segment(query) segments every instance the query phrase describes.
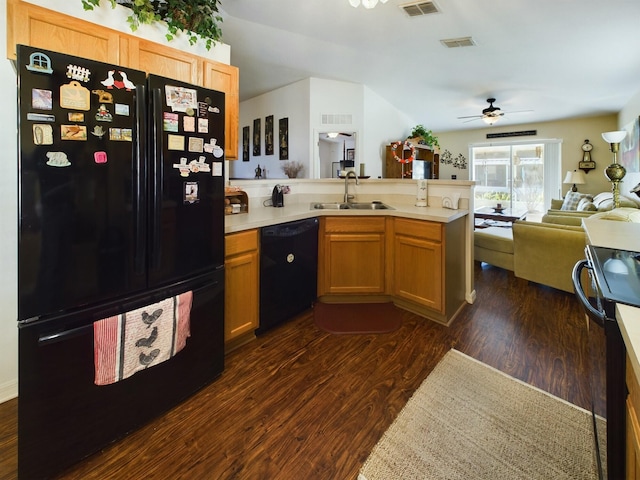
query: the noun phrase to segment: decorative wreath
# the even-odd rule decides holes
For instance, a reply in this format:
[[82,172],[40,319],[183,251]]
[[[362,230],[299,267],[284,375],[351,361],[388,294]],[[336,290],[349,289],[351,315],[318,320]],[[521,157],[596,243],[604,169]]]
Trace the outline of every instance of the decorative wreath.
[[[415,159],[415,147],[407,140],[403,141],[405,142],[400,141],[396,142],[391,145],[391,149],[393,157],[397,162],[405,164],[410,163]],[[402,151],[406,147],[410,149],[410,156],[405,159],[397,156],[395,152],[399,146],[403,146]]]

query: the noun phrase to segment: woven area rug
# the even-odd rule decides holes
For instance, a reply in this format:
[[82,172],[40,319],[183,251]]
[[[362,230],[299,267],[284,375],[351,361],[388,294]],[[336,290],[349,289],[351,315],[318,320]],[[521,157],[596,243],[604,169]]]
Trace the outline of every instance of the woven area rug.
[[404,311],[390,303],[333,304],[317,302],[314,306],[314,322],[318,328],[333,334],[355,334],[388,333],[400,328]]
[[455,350],[450,350],[414,394],[373,450],[360,471],[358,480],[420,479],[528,480],[537,479],[597,479],[598,475],[591,416],[589,412],[513,378]]

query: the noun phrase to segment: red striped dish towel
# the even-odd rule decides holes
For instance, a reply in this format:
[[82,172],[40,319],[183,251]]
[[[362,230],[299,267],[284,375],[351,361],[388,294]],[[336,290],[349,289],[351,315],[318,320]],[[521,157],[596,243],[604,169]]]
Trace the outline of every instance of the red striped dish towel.
[[95,385],[107,385],[124,379],[139,371],[166,361],[183,349],[190,334],[190,314],[192,302],[192,293],[191,291],[136,310],[94,322],[94,345]]

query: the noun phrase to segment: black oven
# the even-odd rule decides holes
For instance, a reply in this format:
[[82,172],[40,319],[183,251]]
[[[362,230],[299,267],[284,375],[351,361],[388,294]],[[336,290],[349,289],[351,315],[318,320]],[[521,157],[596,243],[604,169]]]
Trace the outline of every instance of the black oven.
[[[583,307],[592,325],[596,325],[604,329],[606,347],[606,414],[607,424],[606,431],[607,447],[606,451],[607,477],[611,479],[625,478],[625,450],[626,430],[625,405],[627,393],[625,381],[625,368],[626,350],[619,326],[616,320],[615,308],[617,303],[623,303],[635,306],[640,306],[640,253],[623,251],[588,245],[585,250],[586,258],[577,263],[573,270],[573,282],[576,295]],[[589,293],[585,292],[581,279],[584,268],[589,272]],[[597,441],[598,435],[604,435],[598,429],[594,418],[594,427]]]

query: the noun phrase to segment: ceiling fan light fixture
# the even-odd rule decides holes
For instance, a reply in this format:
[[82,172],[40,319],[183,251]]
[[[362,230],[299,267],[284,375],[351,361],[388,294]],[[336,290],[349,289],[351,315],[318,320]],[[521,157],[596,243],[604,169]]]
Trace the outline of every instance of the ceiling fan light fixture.
[[378,1],[379,0],[361,0],[363,7],[367,9],[371,9],[375,7],[377,5]]
[[357,8],[360,4],[361,3],[360,0],[349,0],[349,3],[352,7]]
[[491,125],[495,124],[499,119],[499,116],[485,115],[482,118],[482,119],[486,124]]

